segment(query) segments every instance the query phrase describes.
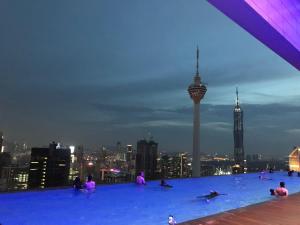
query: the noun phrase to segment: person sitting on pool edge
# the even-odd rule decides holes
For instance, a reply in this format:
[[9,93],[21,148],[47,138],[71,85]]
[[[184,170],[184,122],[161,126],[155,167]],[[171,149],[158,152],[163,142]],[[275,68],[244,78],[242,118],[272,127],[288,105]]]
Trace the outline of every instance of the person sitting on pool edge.
[[288,191],[285,187],[285,183],[284,182],[280,182],[280,186],[274,190],[275,189],[270,189],[270,191],[271,195],[280,196],[288,196]]
[[85,190],[89,192],[91,192],[95,191],[96,186],[95,181],[92,180],[92,176],[90,175],[89,174],[87,182],[85,184]]
[[170,188],[174,187],[170,185],[166,183],[167,182],[163,179],[161,179],[160,186]]
[[136,184],[141,185],[146,185],[145,179],[142,173],[143,172],[139,172],[137,177],[136,178]]

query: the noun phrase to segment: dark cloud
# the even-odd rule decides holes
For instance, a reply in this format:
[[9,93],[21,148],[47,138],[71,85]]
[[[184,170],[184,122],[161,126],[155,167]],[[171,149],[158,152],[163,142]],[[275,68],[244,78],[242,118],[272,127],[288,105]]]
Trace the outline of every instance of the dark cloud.
[[[297,144],[300,127],[295,124],[299,124],[300,120],[297,114],[299,110],[299,106],[283,104],[268,104],[264,105],[254,104],[244,104],[242,107],[244,111],[245,149],[247,153],[264,152],[270,152],[274,155],[285,155],[291,147]],[[180,135],[182,144],[191,148],[190,142],[192,129],[192,107],[176,108],[171,109],[147,108],[136,108],[132,107],[132,111],[130,113],[130,106],[121,106],[103,105],[96,109],[102,112],[108,111],[116,116],[114,121],[110,121],[114,126],[121,130],[140,129],[149,130],[156,134],[163,147],[172,149],[181,150],[176,143],[172,142],[172,136],[175,132]],[[201,137],[203,138],[202,145],[204,151],[209,152],[214,151],[231,152],[233,144],[233,135],[232,131],[233,123],[233,105],[221,105],[201,104]],[[130,118],[127,114],[134,113],[134,109],[143,113],[143,117]]]

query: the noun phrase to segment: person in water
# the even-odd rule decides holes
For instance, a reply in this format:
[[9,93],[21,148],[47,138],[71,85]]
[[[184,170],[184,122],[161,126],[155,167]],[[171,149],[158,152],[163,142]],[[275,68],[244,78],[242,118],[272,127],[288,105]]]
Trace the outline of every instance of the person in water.
[[171,215],[169,215],[168,220],[168,225],[176,225],[177,224],[173,216]]
[[259,179],[262,180],[272,180],[272,178],[265,177],[263,176],[259,176]]
[[161,179],[160,186],[170,188],[172,188],[172,186],[166,183],[167,182],[163,179]]
[[288,172],[288,176],[293,176],[294,170],[289,170]]
[[82,183],[79,177],[78,176],[74,179],[73,184],[73,186],[74,190],[82,190],[83,189],[82,184]]
[[139,172],[137,177],[136,178],[136,184],[141,185],[146,185],[145,179],[143,175],[143,173]]
[[92,176],[90,175],[89,174],[87,182],[85,184],[85,190],[89,192],[91,192],[95,191],[96,186],[95,181],[92,180]]
[[224,195],[226,194],[221,194],[216,191],[210,191],[210,194],[197,197],[199,198],[203,198],[207,200],[209,200],[216,197],[220,195]]
[[274,190],[275,189],[270,189],[270,191],[271,195],[280,196],[288,196],[288,191],[285,187],[285,183],[284,182],[280,182],[280,186]]

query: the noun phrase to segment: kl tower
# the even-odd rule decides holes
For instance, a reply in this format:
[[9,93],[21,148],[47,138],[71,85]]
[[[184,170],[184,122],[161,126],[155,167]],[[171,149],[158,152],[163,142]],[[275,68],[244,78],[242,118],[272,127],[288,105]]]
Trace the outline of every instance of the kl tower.
[[206,86],[205,85],[201,83],[201,79],[199,73],[199,50],[197,46],[197,58],[196,69],[196,73],[194,77],[194,82],[188,87],[188,91],[190,96],[194,103],[194,110],[193,131],[193,150],[192,171],[192,175],[193,177],[197,177],[201,176],[200,154],[200,102],[204,96],[207,90]]

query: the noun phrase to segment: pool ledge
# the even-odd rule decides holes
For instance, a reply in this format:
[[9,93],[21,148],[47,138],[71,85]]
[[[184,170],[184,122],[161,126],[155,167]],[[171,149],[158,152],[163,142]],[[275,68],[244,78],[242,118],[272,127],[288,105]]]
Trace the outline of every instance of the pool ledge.
[[177,225],[254,225],[283,225],[281,224],[290,225],[299,225],[300,199],[300,193],[296,193],[285,198],[278,198],[271,201],[260,203],[237,209],[232,210],[225,212],[209,216],[198,219],[184,222]]

